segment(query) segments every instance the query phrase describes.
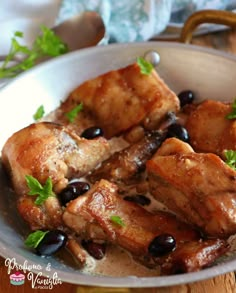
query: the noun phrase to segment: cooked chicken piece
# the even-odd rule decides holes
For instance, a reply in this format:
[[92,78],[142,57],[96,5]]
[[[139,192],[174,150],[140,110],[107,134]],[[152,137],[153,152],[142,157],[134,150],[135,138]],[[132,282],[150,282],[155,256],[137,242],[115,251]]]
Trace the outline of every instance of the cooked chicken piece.
[[18,198],[17,203],[17,207],[19,212],[21,216],[30,226],[31,230],[44,229],[62,229],[63,224],[62,219],[62,214],[63,212],[59,200],[55,197],[51,196],[47,199],[45,201],[42,205],[38,206],[34,203],[35,201],[35,197],[29,196],[25,194]]
[[[220,245],[216,239],[209,243],[199,239],[199,234],[189,226],[180,221],[173,215],[161,211],[155,214],[149,212],[132,202],[124,201],[118,194],[116,185],[105,180],[102,180],[94,185],[85,195],[79,197],[69,203],[63,216],[64,223],[77,233],[87,238],[91,238],[97,240],[104,240],[118,245],[127,250],[136,258],[142,259],[148,265],[153,265],[153,261],[164,266],[164,262],[176,267],[176,259],[179,263],[179,257],[180,253],[184,257],[183,262],[185,265],[184,269],[186,272],[193,269],[198,270],[202,263],[205,265],[209,264],[226,250],[226,244],[222,240]],[[176,252],[177,258],[173,257],[170,262],[170,257],[152,257],[149,252],[149,246],[152,240],[157,236],[166,233],[171,234],[176,240]],[[209,253],[204,261],[200,260],[195,260],[195,264],[192,262],[188,264],[188,258],[202,258],[207,245],[209,249]],[[189,249],[190,254],[188,254],[188,250],[184,252],[184,246],[193,242],[197,249]],[[113,220],[112,216],[116,216],[117,222]],[[172,252],[167,255],[171,256]]]
[[191,146],[187,143],[185,143],[181,140],[174,138],[169,138],[162,144],[158,150],[158,155],[161,156],[170,155],[180,153],[190,153],[194,152],[194,151]]
[[[191,151],[189,145],[174,138],[170,138],[165,141],[162,146],[151,159],[147,163],[147,170],[151,194],[173,211],[184,220],[202,229],[208,235],[213,236],[226,237],[232,234],[236,233],[236,172],[227,165],[215,154],[196,153]],[[183,144],[181,152],[179,145]],[[173,152],[176,146],[176,153]]]
[[218,239],[209,239],[204,241],[198,240],[200,241],[191,241],[183,245],[174,251],[168,256],[166,258],[161,267],[162,274],[167,275],[198,271],[208,266],[215,261],[218,257],[222,255],[229,250],[229,246],[224,240]]
[[226,117],[232,110],[232,104],[220,102],[209,100],[203,102],[196,107],[196,109],[191,112],[186,122],[185,126],[189,133],[190,139],[190,143],[193,147],[195,151],[199,152],[203,152],[214,153],[221,156],[224,150],[228,149],[236,150],[236,121],[227,119]]
[[[65,116],[59,113],[71,111],[77,104],[83,103],[83,109],[76,120],[70,126],[75,125],[76,129],[81,117],[86,127],[92,124],[99,126],[104,130],[105,136],[109,138],[117,135],[135,126],[143,123],[149,129],[156,129],[157,126],[168,111],[176,112],[179,108],[179,101],[176,95],[171,91],[154,70],[148,75],[142,74],[139,66],[135,63],[124,68],[112,71],[85,82],[73,91],[65,102],[61,106],[58,111],[59,115],[55,114],[56,120],[53,121],[65,123]],[[81,116],[83,111],[86,117]]]
[[[117,194],[118,186],[106,180],[101,180],[94,185],[85,195],[79,197],[67,205],[63,218],[66,225],[79,234],[83,234],[96,240],[107,240],[116,243],[129,250],[136,255],[147,253],[147,247],[151,240],[157,235],[164,233],[169,233],[173,235],[177,241],[182,242],[198,239],[199,234],[191,228],[179,221],[177,221],[175,216],[161,211],[157,214],[153,214],[147,211],[143,208],[132,202],[125,201]],[[112,222],[111,218],[113,215],[118,216],[124,224],[124,227]]]
[[91,140],[84,139],[69,131],[64,127],[57,124],[44,122],[33,124],[17,132],[10,137],[4,146],[2,152],[2,161],[11,176],[15,192],[20,196],[18,203],[19,212],[26,221],[30,224],[32,229],[55,227],[60,224],[61,214],[61,210],[60,205],[56,197],[48,198],[41,207],[34,204],[35,197],[28,195],[29,189],[26,182],[25,176],[30,175],[37,179],[43,185],[49,177],[52,179],[54,192],[59,192],[67,186],[69,180],[75,177],[79,177],[84,175],[96,167],[100,162],[108,157],[110,153],[107,141],[102,137]]
[[2,159],[3,163],[11,174],[15,191],[21,195],[29,191],[26,184],[25,175],[31,175],[36,178],[40,182],[44,184],[48,177],[51,177],[55,191],[58,192],[67,186],[68,180],[74,177],[80,177],[86,174],[93,169],[110,155],[109,145],[107,141],[102,137],[90,140],[85,139],[78,136],[74,133],[69,131],[64,127],[54,123],[43,122],[41,123],[33,124],[17,132],[10,137],[4,146],[2,152]]
[[132,145],[126,148],[119,152],[114,153],[111,157],[104,161],[99,168],[95,169],[87,178],[93,183],[101,179],[106,179],[113,182],[120,183],[124,183],[128,184],[136,182],[140,180],[142,173],[145,169],[146,161],[154,154],[165,138],[165,134],[161,132],[154,131],[147,134],[144,138]]

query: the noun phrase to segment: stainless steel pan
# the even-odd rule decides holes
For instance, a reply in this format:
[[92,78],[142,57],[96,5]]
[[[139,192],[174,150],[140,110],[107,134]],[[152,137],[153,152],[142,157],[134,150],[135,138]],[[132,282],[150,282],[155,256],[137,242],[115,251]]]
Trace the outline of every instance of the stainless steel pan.
[[[145,43],[126,44],[103,46],[81,50],[44,63],[23,74],[0,90],[0,123],[1,127],[0,144],[1,148],[8,137],[17,130],[33,122],[32,115],[39,106],[43,103],[47,112],[53,109],[78,85],[84,81],[110,70],[122,67],[135,61],[138,56],[143,56],[150,51],[157,52],[160,56],[160,62],[156,68],[167,84],[177,93],[186,89],[192,89],[196,94],[198,99],[233,100],[236,95],[236,57],[216,51],[185,44],[162,42],[149,42]],[[27,265],[41,265],[40,271],[45,275],[52,277],[55,272],[62,281],[79,284],[119,287],[158,287],[191,282],[207,279],[236,269],[236,254],[223,260],[218,264],[199,272],[163,277],[140,278],[133,276],[118,278],[103,276],[93,276],[81,274],[78,268],[62,262],[56,258],[47,259],[38,257],[26,249],[23,244],[22,236],[24,232],[24,224],[19,218],[12,203],[12,192],[6,187],[7,182],[1,167],[0,177],[0,253],[3,257],[11,259],[15,258],[19,264],[23,264],[27,261]],[[51,271],[46,271],[47,263],[51,263]],[[34,272],[39,273],[38,268],[32,268]]]

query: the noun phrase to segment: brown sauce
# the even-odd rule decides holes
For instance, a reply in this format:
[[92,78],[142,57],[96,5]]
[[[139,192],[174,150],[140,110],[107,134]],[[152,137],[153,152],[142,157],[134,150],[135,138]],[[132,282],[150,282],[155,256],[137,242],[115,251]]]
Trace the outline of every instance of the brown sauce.
[[103,275],[115,277],[123,277],[130,276],[145,277],[158,276],[159,272],[158,268],[150,269],[135,261],[130,254],[121,248],[117,246],[111,246],[113,245],[107,247],[106,256],[101,260],[91,260],[88,265],[83,268],[82,271],[84,273],[96,275]]

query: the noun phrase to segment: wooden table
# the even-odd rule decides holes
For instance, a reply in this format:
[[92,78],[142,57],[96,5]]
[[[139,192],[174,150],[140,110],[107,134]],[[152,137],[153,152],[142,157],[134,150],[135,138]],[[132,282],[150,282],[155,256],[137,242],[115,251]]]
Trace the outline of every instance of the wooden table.
[[[157,288],[144,288],[140,289],[118,288],[99,288],[80,286],[64,283],[60,285],[54,286],[52,290],[32,289],[31,283],[25,280],[25,284],[20,286],[15,286],[10,284],[9,276],[7,272],[7,268],[4,264],[4,260],[0,258],[0,293],[28,293],[32,292],[37,293],[47,292],[64,293],[107,293],[105,292],[114,293],[140,293],[144,292],[157,293],[205,293],[236,293],[236,287],[235,276],[234,272],[211,279],[205,281],[177,286]],[[193,38],[192,44],[218,49],[227,52],[236,54],[236,30],[230,30]]]

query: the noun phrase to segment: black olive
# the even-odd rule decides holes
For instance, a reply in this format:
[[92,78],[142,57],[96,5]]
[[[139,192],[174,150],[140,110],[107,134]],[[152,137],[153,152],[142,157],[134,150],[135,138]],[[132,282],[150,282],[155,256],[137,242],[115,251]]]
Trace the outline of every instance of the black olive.
[[175,124],[171,124],[167,129],[167,137],[175,137],[185,142],[188,142],[189,140],[189,135],[187,130],[181,125],[177,123],[173,123]]
[[96,243],[90,240],[82,240],[82,245],[87,251],[91,256],[98,260],[102,259],[105,255],[105,252],[106,248],[105,244],[100,243]]
[[74,199],[88,191],[90,189],[90,185],[86,182],[79,181],[77,182],[73,182],[71,183],[64,189],[58,194],[59,199],[62,205],[64,206],[70,201]]
[[192,103],[195,98],[195,96],[193,92],[189,90],[185,90],[187,91],[183,91],[179,93],[178,97],[180,101],[180,106],[183,107],[184,105]]
[[150,204],[151,200],[147,197],[145,195],[137,194],[139,195],[131,196],[126,196],[125,195],[124,200],[134,202],[138,204],[143,206],[148,205]]
[[169,234],[160,234],[153,239],[149,245],[148,250],[151,255],[155,257],[163,256],[164,255],[174,250],[176,246],[176,242],[173,236]]
[[63,231],[59,230],[52,230],[47,233],[46,233],[44,237],[40,242],[36,248],[37,255],[38,254],[42,256],[49,256],[55,253],[63,247],[64,247],[67,241],[67,236]]
[[91,127],[90,127],[86,129],[82,132],[81,137],[88,139],[92,139],[100,136],[103,136],[103,130],[99,127],[93,126]]

